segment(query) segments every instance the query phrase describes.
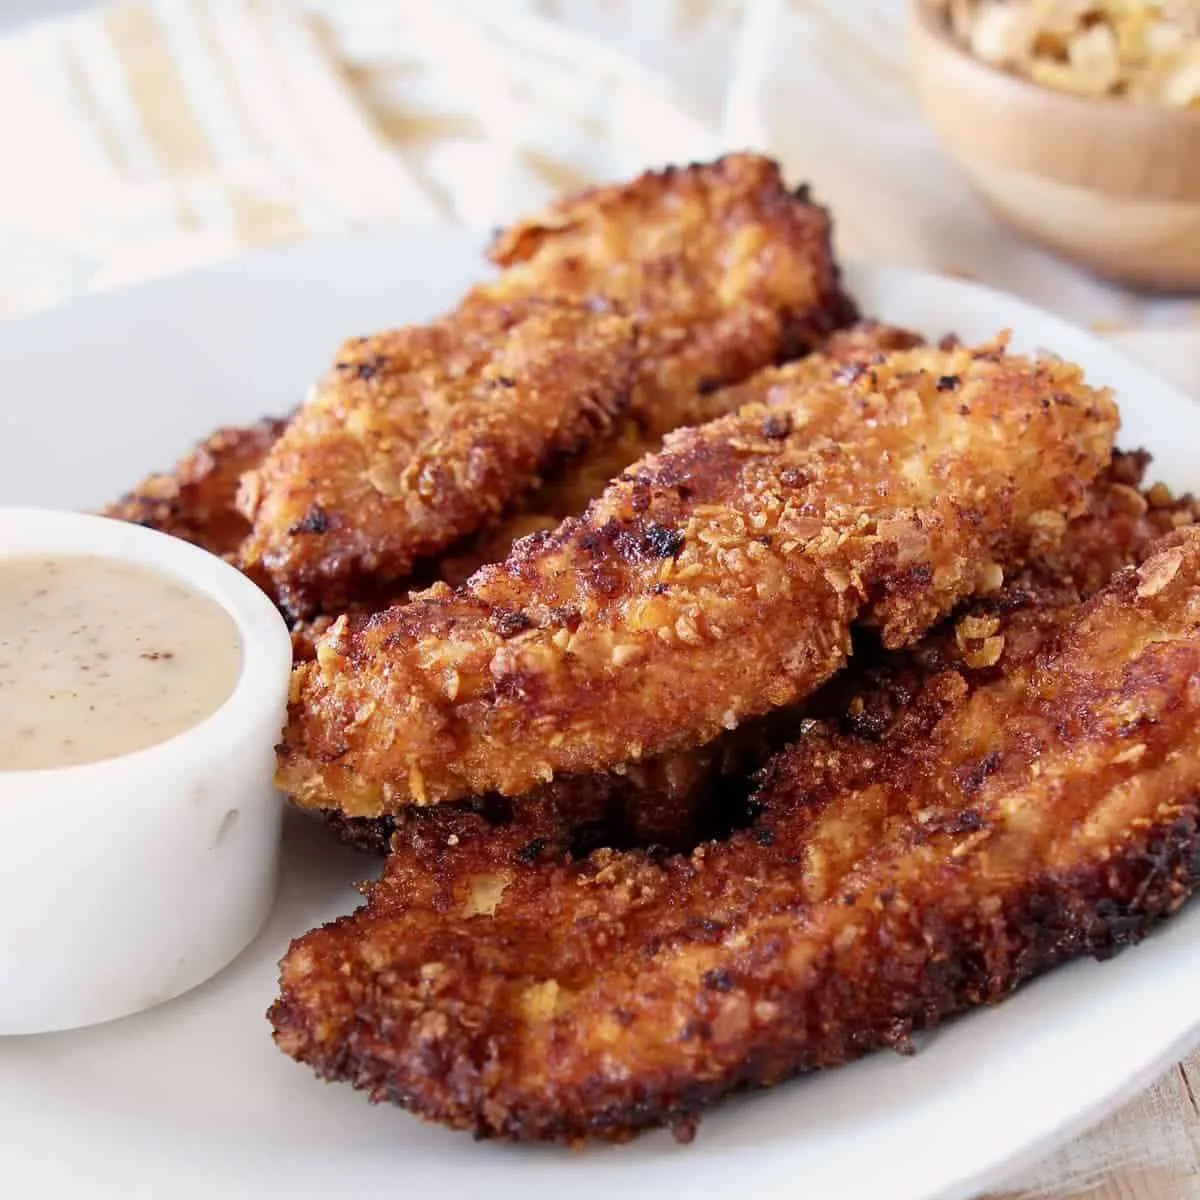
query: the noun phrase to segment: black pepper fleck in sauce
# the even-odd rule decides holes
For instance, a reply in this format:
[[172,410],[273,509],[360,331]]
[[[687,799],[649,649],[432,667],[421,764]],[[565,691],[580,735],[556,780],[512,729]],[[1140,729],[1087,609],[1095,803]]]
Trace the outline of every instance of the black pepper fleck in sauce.
[[204,720],[226,702],[241,671],[242,647],[235,623],[220,605],[160,574],[137,565],[91,556],[65,556],[57,558],[0,557],[0,770],[32,770],[79,765],[130,753],[169,739]]

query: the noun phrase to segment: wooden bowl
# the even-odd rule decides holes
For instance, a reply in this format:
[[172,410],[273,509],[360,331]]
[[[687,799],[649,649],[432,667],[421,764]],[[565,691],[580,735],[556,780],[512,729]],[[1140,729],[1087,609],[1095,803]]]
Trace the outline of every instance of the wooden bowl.
[[983,63],[958,45],[932,0],[911,0],[910,39],[917,93],[930,124],[991,207],[1022,233],[1096,272],[1121,282],[1164,292],[1200,289],[1200,111],[1170,109],[1113,98],[1092,99],[1052,90]]

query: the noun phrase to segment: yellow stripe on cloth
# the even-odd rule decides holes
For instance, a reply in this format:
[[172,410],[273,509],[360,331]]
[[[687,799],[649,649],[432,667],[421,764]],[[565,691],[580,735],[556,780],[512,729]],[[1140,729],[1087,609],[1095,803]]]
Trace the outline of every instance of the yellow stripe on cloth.
[[[101,18],[115,55],[126,77],[128,93],[148,142],[164,175],[183,182],[210,172],[216,166],[212,151],[179,83],[175,66],[165,49],[157,23],[151,13],[140,4],[130,3],[107,9]],[[179,223],[186,229],[198,227],[199,220],[182,187],[178,194]]]

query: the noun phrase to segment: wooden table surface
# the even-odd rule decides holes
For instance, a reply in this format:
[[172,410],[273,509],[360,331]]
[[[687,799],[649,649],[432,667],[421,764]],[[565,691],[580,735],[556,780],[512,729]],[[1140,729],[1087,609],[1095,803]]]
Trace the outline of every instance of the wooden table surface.
[[1102,1181],[1083,1190],[1049,1191],[1038,1189],[994,1193],[987,1200],[1105,1200],[1200,1200],[1200,1050],[1172,1067],[1157,1083],[1062,1153],[1073,1155],[1109,1158],[1136,1154],[1144,1161],[1149,1152],[1159,1165],[1116,1166],[1104,1172]]

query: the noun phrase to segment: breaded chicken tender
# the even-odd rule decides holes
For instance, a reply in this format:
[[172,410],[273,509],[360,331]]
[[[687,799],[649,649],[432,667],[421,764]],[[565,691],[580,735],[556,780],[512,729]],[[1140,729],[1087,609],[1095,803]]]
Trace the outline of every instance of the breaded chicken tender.
[[[431,568],[431,577],[457,587],[482,565],[505,560],[518,538],[554,529],[565,517],[579,516],[604,488],[636,461],[661,449],[664,435],[675,427],[664,424],[670,418],[679,418],[678,425],[700,424],[731,412],[745,402],[745,393],[728,385],[699,396],[691,406],[657,405],[655,419],[645,424],[630,416],[621,421],[618,434],[601,442],[546,481],[544,485],[523,497],[496,527],[482,531],[464,546],[447,554]],[[922,338],[912,331],[867,319],[834,333],[803,359],[804,367],[792,366],[792,376],[817,378],[856,362],[865,364],[890,351],[920,346]]]
[[[324,816],[340,838],[369,852],[385,853],[398,832],[397,853],[411,843],[448,844],[451,836],[465,840],[463,812],[471,814],[473,835],[492,839],[498,852],[492,863],[515,867],[528,865],[531,845],[545,852],[580,852],[581,847],[659,846],[681,850],[737,822],[749,790],[746,779],[813,717],[843,719],[853,731],[878,733],[895,715],[895,704],[904,702],[894,655],[883,655],[861,641],[850,668],[805,702],[746,724],[708,744],[594,775],[560,778],[509,803],[494,795],[459,803],[405,809],[394,817],[352,818],[332,809]],[[1007,637],[1040,636],[1041,621],[1057,622],[1060,608],[1087,599],[1123,567],[1140,565],[1158,537],[1196,522],[1198,508],[1191,496],[1175,497],[1161,484],[1144,487],[1149,454],[1117,451],[1110,465],[1090,488],[1084,510],[1057,535],[1054,521],[1034,533],[1027,563],[1004,582],[1003,588],[975,599],[908,652],[919,680],[950,667],[982,668],[1000,663]],[[867,688],[881,670],[892,682],[888,688]],[[877,698],[873,707],[864,704],[863,694]]]
[[503,271],[495,281],[478,286],[471,297],[490,301],[549,296],[586,302],[606,296],[637,322],[639,341],[639,368],[629,414],[645,432],[660,436],[679,426],[700,423],[728,409],[713,410],[707,399],[722,385],[740,381],[765,365],[795,358],[818,347],[829,333],[854,320],[854,304],[844,293],[831,246],[831,224],[828,212],[811,202],[807,188],[788,190],[777,162],[759,155],[739,152],[710,162],[649,172],[629,182],[587,190],[554,203],[543,213],[500,232],[489,255]]
[[[768,722],[766,728],[742,728],[709,744],[579,779],[571,776],[534,790],[517,806],[497,805],[495,797],[477,798],[466,805],[473,812],[503,813],[506,820],[536,823],[537,829],[558,828],[557,841],[572,846],[596,837],[596,844],[656,843],[673,847],[694,842],[706,828],[723,819],[712,811],[725,797],[730,781],[762,764],[772,744],[790,727],[786,720]],[[853,364],[871,365],[891,350],[912,348],[923,343],[915,332],[866,320],[831,336],[821,349],[791,368],[794,378],[829,378]],[[552,528],[560,518],[529,511],[476,538],[460,554],[448,556],[437,564],[440,579],[451,584],[464,582],[480,565],[506,558],[515,537]],[[333,808],[324,814],[330,827],[343,840],[369,852],[386,852],[394,830],[392,817],[350,817]],[[609,481],[589,478],[588,471],[602,469],[606,451],[589,455],[580,479],[573,473],[556,486],[553,481],[531,498],[529,509],[549,493],[572,504],[571,513],[581,513]],[[293,634],[297,662],[314,659],[316,640],[334,621],[327,617],[297,626]],[[1132,474],[1135,485],[1141,476],[1136,465]],[[603,805],[592,805],[592,797],[603,797]],[[529,528],[519,528],[522,520],[530,521]],[[543,836],[530,832],[526,841]]]
[[478,527],[555,463],[574,454],[607,431],[629,400],[635,364],[633,326],[627,318],[608,312],[535,301],[515,301],[509,304],[471,305],[429,325],[409,327],[344,344],[331,371],[297,413],[258,470],[244,478],[238,504],[254,527],[240,554],[247,573],[265,573],[281,607],[296,618],[344,608],[363,593],[409,574],[415,563]]
[[515,796],[562,773],[584,774],[711,741],[723,730],[804,697],[845,664],[853,624],[876,627],[889,648],[909,643],[967,596],[994,586],[1037,529],[1077,514],[1089,485],[1110,460],[1117,413],[1108,394],[1088,387],[1073,365],[1009,355],[996,343],[977,349],[900,351],[848,378],[795,382],[784,367],[746,387],[746,406],[732,416],[668,436],[663,453],[644,460],[611,485],[581,518],[519,543],[508,561],[479,571],[457,592],[443,586],[373,618],[337,621],[294,675],[289,719],[280,753],[279,783],[300,804],[365,816],[495,791]]
[[[296,617],[336,611],[405,577],[413,567],[488,524],[573,454],[575,476],[604,481],[671,429],[710,417],[714,390],[771,363],[799,355],[854,317],[854,306],[843,293],[831,247],[829,217],[802,192],[787,191],[776,163],[756,155],[732,155],[715,162],[645,174],[630,183],[583,192],[500,235],[491,256],[506,268],[498,279],[475,288],[453,313],[427,330],[385,335],[345,347],[335,368],[244,493],[243,508],[256,527],[244,550],[249,572],[266,574],[285,607]],[[453,349],[458,372],[491,341],[512,343],[493,315],[521,311],[535,302],[620,311],[634,320],[637,333],[633,374],[621,407],[625,420],[571,425],[575,389],[588,383],[570,369],[554,380],[520,354],[494,372],[515,384],[503,398],[434,368]],[[578,339],[561,329],[542,332],[561,351]],[[590,446],[607,447],[598,467],[580,456]],[[589,372],[596,388],[605,384],[615,368]],[[440,430],[437,414],[453,409],[452,429]],[[531,355],[538,342],[528,330],[522,354]],[[548,500],[549,511],[559,511],[569,497]],[[422,419],[435,422],[424,438]]]
[[883,725],[847,733],[834,722],[815,722],[769,767],[756,793],[757,818],[727,840],[672,857],[600,851],[581,861],[529,851],[523,864],[495,837],[399,846],[363,910],[295,941],[282,963],[281,994],[271,1013],[278,1045],[319,1073],[478,1136],[517,1139],[620,1139],[662,1123],[689,1138],[699,1111],[729,1092],[765,1086],[887,1046],[907,1047],[910,1034],[973,1006],[1001,1001],[1028,978],[1078,955],[1110,956],[1185,903],[1200,878],[1200,530],[1190,527],[1160,539],[1142,566],[1125,568],[1094,598],[1081,604],[1015,604],[988,634],[1006,639],[999,659],[973,670],[966,654],[928,670],[905,654],[881,674],[864,708],[891,714]]
[[259,466],[287,423],[285,419],[265,418],[250,426],[220,428],[189,451],[170,471],[152,474],[103,511],[103,515],[151,528],[189,542],[222,557],[233,558],[251,528],[234,503],[242,474]]

